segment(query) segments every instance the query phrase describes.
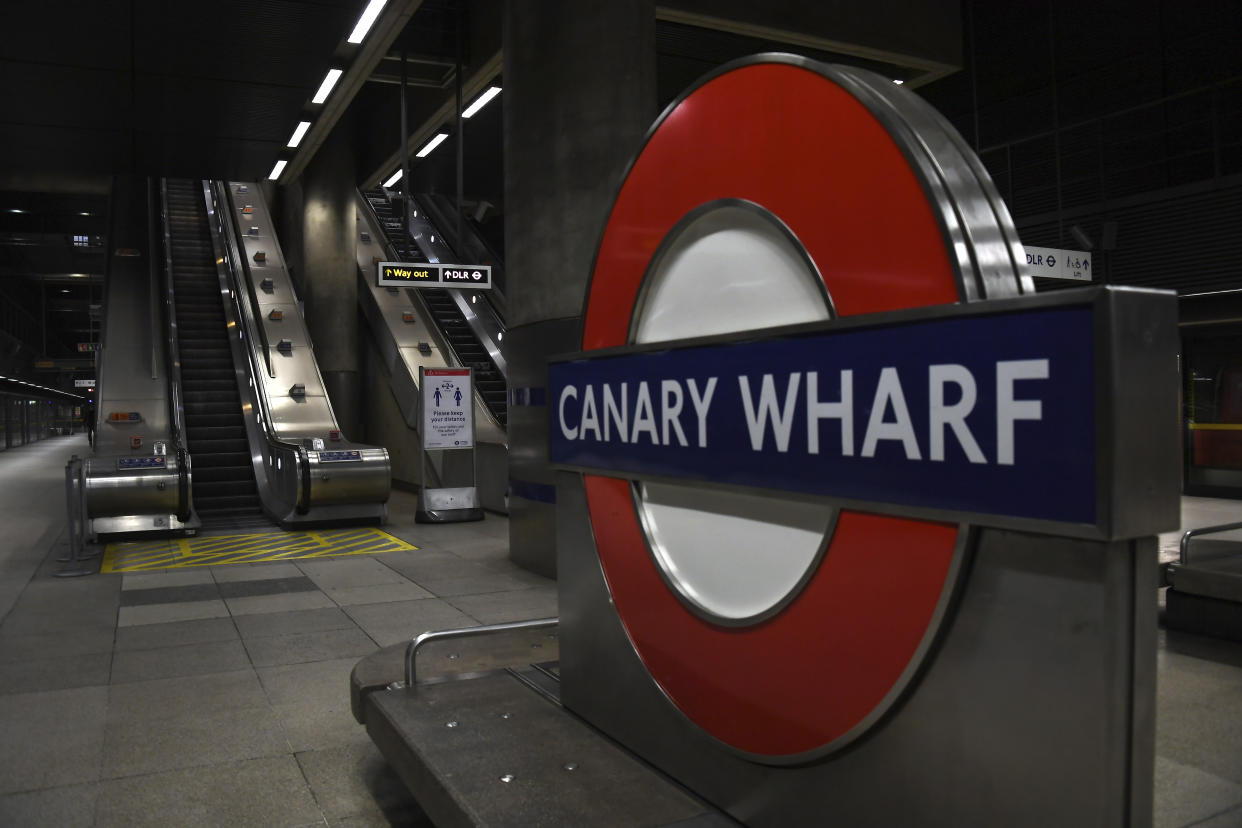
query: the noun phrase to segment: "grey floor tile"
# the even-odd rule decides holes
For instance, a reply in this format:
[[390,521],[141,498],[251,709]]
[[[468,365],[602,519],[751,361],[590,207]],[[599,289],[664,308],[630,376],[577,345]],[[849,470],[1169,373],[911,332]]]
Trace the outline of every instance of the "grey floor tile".
[[317,587],[313,581],[301,574],[296,577],[278,578],[268,578],[250,581],[227,581],[218,585],[221,596],[226,599],[256,596],[263,596],[316,591]]
[[194,676],[192,679],[174,678],[116,684],[109,688],[107,718],[109,723],[137,720],[160,720],[181,717],[190,718],[210,713],[251,708],[263,708],[269,704],[254,669]]
[[233,598],[225,599],[230,612],[235,616],[251,614],[278,613],[325,608],[333,608],[337,606],[324,593],[317,591],[311,592],[301,592],[284,594]]
[[1158,756],[1156,761],[1155,780],[1155,815],[1154,824],[1156,828],[1182,828],[1234,807],[1242,807],[1242,787],[1200,770],[1163,757]]
[[108,684],[112,655],[108,653],[89,653],[81,655],[8,663],[0,669],[0,694],[36,692]]
[[233,621],[244,639],[341,629],[352,629],[357,628],[352,619],[337,607],[287,612],[235,616]]
[[1239,805],[1217,814],[1211,817],[1193,824],[1194,828],[1237,828],[1242,825],[1242,804]]
[[114,657],[111,680],[113,684],[244,670],[252,666],[240,640],[233,640],[144,650],[117,652]]
[[506,538],[502,540],[481,540],[476,542],[451,546],[451,551],[460,558],[478,562],[488,562],[508,559],[509,549],[509,542]]
[[558,596],[555,588],[543,587],[485,594],[458,596],[445,599],[450,604],[483,624],[492,624],[551,617],[556,617],[558,613]]
[[105,686],[0,696],[0,731],[5,745],[20,746],[20,750],[0,749],[0,794],[93,782],[99,779],[107,694]]
[[357,624],[381,646],[412,638],[425,631],[475,626],[477,622],[472,618],[443,600],[431,598],[417,600],[383,604],[360,605],[347,607],[346,611]]
[[528,588],[529,584],[520,579],[505,574],[489,571],[487,567],[476,565],[481,571],[455,576],[425,578],[416,582],[439,597],[467,595],[512,591]]
[[11,661],[21,661],[104,652],[113,649],[114,631],[107,629],[82,629],[60,633],[23,635],[0,635],[0,664]]
[[199,567],[158,572],[127,573],[123,575],[122,586],[122,591],[149,589],[215,583],[208,567]]
[[88,828],[93,825],[95,807],[99,785],[92,783],[11,794],[0,796],[0,825],[11,826],[55,826],[59,828]]
[[358,825],[364,819],[383,819],[382,825],[397,824],[430,824],[402,781],[373,744],[368,743],[300,753],[296,757],[324,813],[330,820],[354,817]]
[[289,746],[275,713],[268,705],[257,707],[226,710],[203,714],[160,719],[129,718],[108,723],[101,772],[104,779],[154,773],[173,769],[287,754]]
[[423,578],[450,577],[472,573],[479,565],[474,562],[466,561],[450,552],[437,549],[421,548],[414,551],[402,551],[385,554],[383,564],[410,580],[418,581]]
[[262,564],[242,564],[214,567],[209,567],[216,583],[297,577],[304,575],[295,564],[288,562]]
[[352,715],[348,694],[348,685],[345,685],[339,700],[333,706],[327,707],[300,702],[274,705],[274,709],[285,735],[294,752],[310,751],[372,743],[364,727],[357,722]]
[[337,705],[343,697],[348,703],[350,673],[358,660],[352,657],[330,661],[303,663],[256,669],[269,702],[273,705],[287,705],[304,702],[312,706],[325,707]]
[[352,657],[359,658],[377,649],[373,641],[360,629],[354,628],[245,639],[245,646],[255,667],[263,667],[304,662],[324,661]]
[[223,601],[218,599],[185,602],[122,607],[119,612],[117,627],[137,626],[148,624],[162,624],[179,621],[207,618],[226,617],[229,611]]
[[351,556],[342,558],[332,559],[299,561],[297,566],[322,589],[339,588],[405,583],[406,579],[384,564],[381,559]]
[[116,630],[115,649],[119,651],[150,649],[163,647],[233,640],[238,638],[238,632],[231,617],[219,617],[122,627]]
[[148,605],[199,602],[212,600],[221,597],[217,585],[213,582],[129,590],[122,593],[120,603],[122,608]]
[[432,593],[413,583],[402,578],[400,583],[393,583],[335,588],[329,587],[325,589],[326,594],[339,605],[344,606],[379,603],[387,603],[433,597]]
[[322,814],[296,762],[291,755],[211,765],[101,783],[96,812],[96,824],[99,828],[138,826],[204,826],[226,828],[290,826],[322,822]]

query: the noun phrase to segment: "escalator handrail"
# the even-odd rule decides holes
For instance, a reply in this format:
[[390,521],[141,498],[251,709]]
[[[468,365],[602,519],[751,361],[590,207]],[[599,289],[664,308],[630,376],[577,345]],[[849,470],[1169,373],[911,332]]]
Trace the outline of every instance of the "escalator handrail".
[[[375,241],[380,244],[387,258],[394,261],[399,258],[393,243],[382,230],[383,225],[363,191],[358,191],[359,204],[366,207],[366,215],[373,228],[381,230]],[[460,367],[466,364],[453,346],[451,342],[438,325],[432,325],[432,334],[437,338],[437,345],[442,353],[450,355],[450,364]],[[410,302],[418,308],[426,319],[434,321],[438,319],[425,301],[419,289],[408,288],[404,291]],[[502,431],[506,430],[496,418],[477,383],[474,383],[474,394],[477,404],[491,420],[493,425]]]
[[[458,238],[454,218],[448,214],[441,203],[446,197],[431,193],[411,195],[415,204],[426,213],[453,250],[460,256],[469,256],[474,259],[474,254],[466,250],[467,245]],[[505,273],[502,259],[485,239],[471,228],[469,220],[463,217],[463,227],[470,228],[467,241],[472,245],[481,249],[492,263],[493,272]],[[496,285],[494,278],[492,290],[481,291],[498,319],[503,326],[507,304],[504,290]],[[463,264],[473,264],[477,262],[459,262]]]
[[[221,232],[224,254],[223,266],[228,276],[234,306],[246,340],[262,348],[267,369],[271,372],[270,359],[266,337],[254,316],[253,308],[257,302],[242,301],[242,295],[251,296],[239,282],[246,281],[241,264],[240,246],[225,183],[215,180],[208,182]],[[296,507],[299,513],[305,513],[311,501],[310,493],[311,477],[306,471],[309,465],[305,448],[299,444],[279,437],[272,430],[271,410],[264,381],[255,381],[251,383],[260,414],[257,424],[269,446],[280,448],[293,453],[298,468],[294,472],[298,481]],[[245,347],[251,378],[259,376],[263,367],[256,363],[256,347]]]
[[[179,331],[177,323],[168,201],[166,178],[159,181],[160,199],[160,222],[162,229],[165,298],[163,304],[164,328],[167,333],[166,342],[165,367],[169,391],[169,408],[170,438],[172,453],[178,460],[179,487],[178,520],[186,521],[192,512],[192,482],[190,464],[185,438],[183,389],[180,368]],[[156,257],[156,240],[152,238],[151,262],[154,270]]]

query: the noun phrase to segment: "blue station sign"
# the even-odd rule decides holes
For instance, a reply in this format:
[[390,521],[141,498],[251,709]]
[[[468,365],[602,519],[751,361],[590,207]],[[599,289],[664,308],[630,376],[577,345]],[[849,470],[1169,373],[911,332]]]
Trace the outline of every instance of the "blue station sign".
[[1099,432],[1101,393],[1116,393],[1112,354],[1098,351],[1115,309],[1098,291],[1086,290],[1075,301],[1026,299],[993,302],[987,312],[960,306],[843,319],[750,341],[708,341],[671,348],[645,347],[600,351],[550,364],[550,460],[559,466],[630,478],[676,480],[825,497],[853,505],[875,504],[885,511],[1013,527],[1032,521],[1106,529],[1100,504],[1101,458],[1115,455]]

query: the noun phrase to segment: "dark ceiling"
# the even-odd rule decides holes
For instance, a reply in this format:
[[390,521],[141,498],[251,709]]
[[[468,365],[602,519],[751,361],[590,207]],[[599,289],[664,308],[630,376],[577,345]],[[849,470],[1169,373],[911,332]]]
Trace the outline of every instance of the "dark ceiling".
[[[74,376],[90,376],[90,356],[77,348],[98,338],[108,222],[110,179],[114,175],[263,179],[276,159],[294,154],[284,146],[297,120],[321,117],[324,108],[308,103],[330,65],[347,68],[361,52],[344,42],[366,0],[63,0],[0,4],[0,194],[0,375],[26,372],[42,382],[71,388]],[[409,21],[358,90],[337,128],[349,133],[359,179],[374,174],[400,147],[398,95],[402,53],[406,54],[412,132],[452,96],[459,26],[466,76],[499,51],[503,0],[421,0]],[[660,105],[695,78],[731,58],[785,47],[775,40],[662,20],[656,26]],[[491,204],[484,230],[498,246],[503,240],[502,98],[467,123],[465,152],[465,202]],[[455,153],[450,140],[443,149],[414,165],[411,178],[418,189],[455,194]],[[850,59],[899,78],[912,71],[895,65]],[[804,54],[833,61],[842,56],[803,49]]]

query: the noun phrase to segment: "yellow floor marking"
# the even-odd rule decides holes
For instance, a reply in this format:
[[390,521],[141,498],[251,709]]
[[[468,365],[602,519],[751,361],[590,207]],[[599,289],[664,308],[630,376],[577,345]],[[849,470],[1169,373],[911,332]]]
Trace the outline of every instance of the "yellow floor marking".
[[376,528],[259,533],[113,543],[106,546],[101,568],[103,573],[130,572],[160,569],[331,557],[418,549],[412,545]]

